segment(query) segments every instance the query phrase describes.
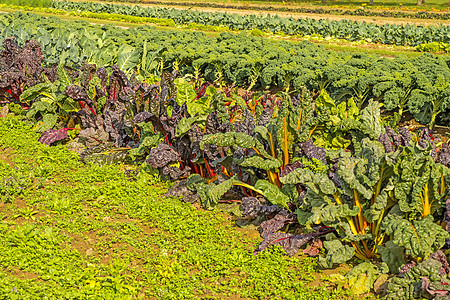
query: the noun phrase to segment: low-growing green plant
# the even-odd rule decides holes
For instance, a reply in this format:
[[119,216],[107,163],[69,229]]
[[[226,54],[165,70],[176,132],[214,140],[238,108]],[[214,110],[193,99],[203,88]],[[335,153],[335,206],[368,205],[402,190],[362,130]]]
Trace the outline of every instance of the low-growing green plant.
[[418,51],[425,52],[444,52],[449,53],[450,51],[450,45],[449,43],[437,42],[433,42],[429,43],[426,43],[416,46],[416,50]]
[[[309,258],[290,258],[285,256],[281,248],[276,247],[257,256],[250,253],[258,240],[235,230],[227,220],[227,216],[216,211],[204,211],[173,198],[160,199],[169,185],[143,172],[136,175],[131,182],[120,165],[84,165],[62,145],[50,147],[37,142],[38,135],[31,128],[16,117],[0,118],[0,147],[14,150],[14,162],[20,165],[49,163],[54,171],[54,178],[47,180],[44,187],[32,190],[21,199],[38,212],[34,219],[14,218],[1,206],[0,238],[1,264],[7,271],[0,270],[0,296],[5,298],[24,297],[71,297],[76,298],[99,297],[112,299],[132,297],[160,297],[168,299],[207,297],[232,297],[236,295],[253,299],[277,297],[292,298],[300,295],[314,299],[332,299],[337,296],[345,296],[345,292],[332,293],[323,288],[308,288],[307,283],[314,280],[315,259]],[[53,199],[66,199],[74,207],[80,206],[67,215],[54,210]],[[34,173],[33,169],[22,170],[24,177]],[[47,156],[45,161],[35,159],[42,156]],[[11,136],[12,129],[17,135]],[[7,208],[14,208],[11,203]],[[3,218],[3,211],[8,215]]]
[[53,1],[51,0],[0,0],[0,3],[3,4],[20,6],[39,7],[43,7],[47,8],[52,7]]

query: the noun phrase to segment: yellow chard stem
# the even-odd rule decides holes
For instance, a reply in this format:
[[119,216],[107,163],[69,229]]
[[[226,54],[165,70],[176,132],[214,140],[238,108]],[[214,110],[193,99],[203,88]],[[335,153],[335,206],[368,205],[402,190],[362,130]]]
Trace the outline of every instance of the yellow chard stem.
[[364,254],[363,250],[362,252],[361,249],[353,242],[351,242],[352,246],[354,247],[356,251],[355,252],[355,256],[359,258],[359,259],[366,260],[368,259]]
[[363,215],[362,208],[361,204],[360,203],[358,193],[356,189],[354,189],[353,188],[355,205],[359,208],[358,219],[360,230],[363,231],[367,225],[367,223]]
[[276,173],[275,173],[271,171],[267,170],[267,174],[268,176],[269,182],[278,186],[277,182]]
[[[354,223],[351,217],[347,216],[346,218],[350,227],[351,231],[355,236],[356,234],[357,236],[358,232]],[[342,205],[342,201],[341,200],[337,194],[333,194],[335,200],[337,204]]]
[[383,210],[380,215],[377,221],[376,225],[372,231],[372,234],[378,237],[380,227],[382,219],[383,219],[384,214],[385,210]]
[[242,182],[234,182],[233,185],[241,186],[249,189],[259,194],[263,195],[263,191],[257,189],[250,185],[246,184]]
[[257,155],[263,158],[263,157],[258,150],[254,147],[252,148],[257,154]]

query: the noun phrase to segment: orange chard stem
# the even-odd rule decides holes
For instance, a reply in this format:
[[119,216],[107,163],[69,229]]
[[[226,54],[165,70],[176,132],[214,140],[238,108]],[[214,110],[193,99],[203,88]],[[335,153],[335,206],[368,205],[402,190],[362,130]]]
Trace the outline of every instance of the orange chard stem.
[[315,126],[310,132],[309,136],[308,137],[308,141],[310,139],[313,133],[318,126],[319,125],[315,125]]
[[365,241],[361,241],[363,245],[365,254],[366,257],[370,259],[371,258],[373,258],[373,252],[369,250],[367,245]]
[[289,150],[288,139],[287,122],[287,116],[285,116],[284,119],[284,166],[288,164],[289,162]]
[[302,122],[304,121],[302,120],[301,120],[303,108],[302,106],[300,109],[298,120],[297,126],[297,130],[299,130]]

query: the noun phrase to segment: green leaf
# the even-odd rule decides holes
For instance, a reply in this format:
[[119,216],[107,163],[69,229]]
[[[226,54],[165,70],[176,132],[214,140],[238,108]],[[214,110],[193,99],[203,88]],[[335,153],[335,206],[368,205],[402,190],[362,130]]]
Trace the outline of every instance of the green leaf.
[[89,84],[87,91],[87,93],[88,97],[92,100],[95,99],[96,94],[97,92],[95,87],[97,86],[101,88],[101,79],[97,76],[95,75],[90,79]]
[[354,295],[359,295],[367,293],[372,289],[374,283],[381,274],[380,270],[376,266],[370,262],[366,261],[356,266],[345,275],[348,281],[348,284],[350,288],[350,292]]
[[45,114],[42,120],[43,124],[36,128],[36,132],[43,132],[49,129],[51,129],[56,125],[58,118],[58,116],[54,114]]
[[198,116],[193,116],[195,117],[186,118],[182,118],[178,125],[176,129],[175,137],[180,137],[190,130],[193,124],[198,122],[201,121],[205,122],[205,119]]
[[64,66],[63,65],[59,65],[57,68],[57,71],[58,79],[63,87],[69,86],[69,85],[73,83],[71,78],[64,68]]
[[181,106],[182,104],[186,103],[187,105],[196,98],[196,93],[193,86],[183,78],[178,78],[176,79],[175,80],[175,84],[177,88],[177,95],[176,99],[177,103]]
[[114,149],[112,143],[105,143],[88,149],[83,152],[80,156],[81,161],[85,163],[89,163],[96,164],[101,166],[106,165],[116,164],[124,161],[127,155],[127,151],[118,151]]
[[208,144],[214,144],[220,147],[227,147],[236,146],[249,149],[255,148],[261,156],[267,159],[273,159],[273,157],[266,152],[263,145],[255,138],[244,133],[238,132],[228,132],[224,133],[217,133],[205,135],[202,139],[200,143],[200,148],[204,151],[204,146]]
[[373,196],[373,192],[370,187],[366,185],[364,180],[369,168],[367,166],[366,162],[362,159],[352,157],[348,158],[343,158],[339,161],[338,166],[336,173],[341,179],[342,186],[346,190],[346,194],[351,195],[353,194],[353,190],[355,190],[361,194],[365,199],[369,199]]
[[361,119],[360,117],[361,125],[361,131],[366,134],[372,139],[377,140],[384,131],[383,127],[380,120],[380,103],[371,99],[370,98],[368,106],[361,111]]
[[334,100],[331,98],[326,90],[322,89],[315,103],[317,107],[324,107],[330,110],[334,109],[336,106]]
[[211,110],[211,102],[214,95],[210,95],[210,96],[203,97],[195,100],[193,99],[189,102],[186,103],[188,112],[191,116],[199,115],[201,116],[208,115]]
[[259,168],[265,170],[272,170],[280,168],[282,166],[282,162],[280,160],[273,158],[265,159],[258,156],[251,156],[253,157],[248,157],[244,159],[244,160],[240,165],[240,166],[245,167],[252,167]]
[[234,175],[233,177],[218,184],[211,187],[208,194],[209,195],[208,200],[202,204],[206,208],[211,208],[217,206],[218,203],[225,193],[229,191],[233,185],[237,181]]
[[377,246],[377,250],[379,254],[380,254],[383,261],[384,262],[388,265],[390,273],[391,273],[395,274],[399,272],[399,268],[404,264],[407,262],[405,262],[404,253],[404,248],[396,245],[391,241],[387,241],[384,246]]
[[152,148],[156,146],[160,143],[161,143],[162,139],[159,134],[157,134],[150,136],[146,136],[141,142],[138,147],[130,149],[129,152],[130,155],[135,158],[143,155],[147,152]]
[[303,168],[297,168],[286,175],[280,178],[280,181],[284,184],[314,184],[322,193],[326,194],[330,194],[330,195],[335,193],[335,187],[334,183],[330,180],[326,174],[314,174],[311,170]]
[[31,87],[27,88],[20,96],[20,101],[26,103],[31,103],[38,97],[47,95],[52,92],[51,85],[51,84],[44,82],[46,83],[40,83]]
[[208,204],[209,203],[209,199],[208,191],[210,187],[209,186],[206,180],[198,174],[193,174],[188,177],[186,184],[186,187],[193,192],[197,193],[202,203]]
[[201,201],[204,208],[209,209],[216,207],[218,205],[219,201],[234,184],[240,182],[233,177],[218,184],[208,184],[204,178],[197,174],[192,174],[188,179],[186,183],[187,188],[199,195]]
[[288,207],[287,203],[289,202],[289,198],[287,195],[283,194],[279,187],[265,180],[259,179],[261,180],[256,181],[255,188],[262,191],[265,198],[270,202],[275,205],[276,205],[287,208]]
[[135,68],[139,62],[140,56],[138,51],[135,51],[135,48],[129,45],[125,44],[119,48],[118,53],[117,61],[117,65],[120,69],[126,73],[128,73],[130,70]]
[[446,238],[449,238],[449,233],[445,231],[442,227],[435,223],[432,216],[429,216],[421,220],[416,220],[411,223],[411,222],[405,219],[389,218],[385,218],[382,223],[381,229],[385,231],[387,235],[391,235],[393,239],[393,243],[398,246],[405,248],[405,253],[415,258],[427,258],[432,253],[438,250],[444,246]]
[[326,257],[319,256],[319,262],[318,260],[319,265],[325,268],[332,268],[334,264],[339,264],[344,263],[351,259],[354,256],[355,250],[354,248],[347,245],[343,245],[339,240],[334,240],[330,241],[323,241],[324,248],[328,251]]
[[[426,149],[422,149],[416,146],[411,146],[404,149],[397,161],[394,171],[399,178],[395,185],[394,191],[395,197],[398,201],[401,210],[415,216],[425,216],[440,211],[444,205],[446,199],[450,190],[450,180],[446,179],[450,174],[450,170],[442,165],[435,163],[432,157],[430,156],[431,146]],[[442,178],[444,181],[444,188],[440,187]],[[441,194],[441,190],[445,191]]]

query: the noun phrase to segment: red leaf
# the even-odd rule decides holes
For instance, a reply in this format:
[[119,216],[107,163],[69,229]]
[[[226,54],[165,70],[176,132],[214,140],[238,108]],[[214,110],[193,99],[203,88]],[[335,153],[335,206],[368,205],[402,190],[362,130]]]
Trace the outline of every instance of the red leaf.
[[57,141],[62,140],[68,137],[67,132],[68,130],[72,130],[74,128],[64,128],[56,130],[52,129],[51,129],[44,131],[38,141],[49,146],[53,143]]

